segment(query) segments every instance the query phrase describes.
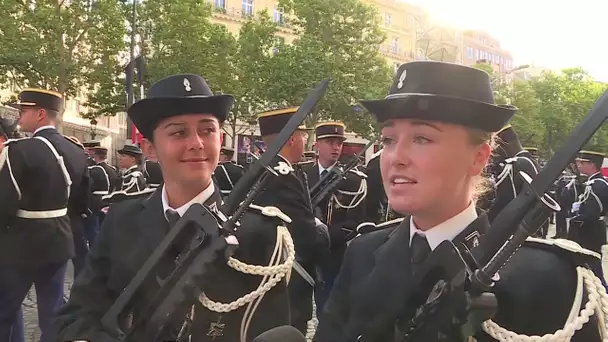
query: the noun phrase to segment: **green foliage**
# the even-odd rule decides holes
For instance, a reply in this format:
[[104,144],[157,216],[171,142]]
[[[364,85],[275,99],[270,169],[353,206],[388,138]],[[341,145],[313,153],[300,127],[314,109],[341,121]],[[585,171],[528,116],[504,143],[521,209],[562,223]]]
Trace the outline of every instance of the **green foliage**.
[[280,0],[280,5],[291,14],[291,23],[299,34],[293,45],[283,46],[275,58],[277,63],[273,80],[269,87],[268,100],[274,106],[300,103],[313,85],[325,78],[331,78],[329,90],[315,112],[307,123],[311,127],[321,120],[335,119],[345,122],[347,128],[363,136],[369,136],[373,130],[371,115],[353,109],[361,99],[378,98],[385,96],[393,73],[378,52],[378,47],[386,38],[378,26],[376,9],[357,0]]
[[118,54],[125,49],[124,37],[126,33],[124,22],[126,10],[125,5],[115,0],[100,0],[96,1],[84,0],[60,1],[40,0],[33,2],[22,0],[0,2],[0,12],[2,16],[0,23],[0,83],[5,85],[12,84],[19,88],[34,87],[53,89],[67,96],[77,96],[81,93],[87,93],[92,107],[96,109],[96,101],[105,96],[98,93],[100,85],[118,78],[119,69],[112,67],[118,63]]
[[[545,157],[549,156],[559,148],[574,129],[583,119],[603,92],[607,89],[607,85],[596,82],[582,68],[575,68],[565,69],[558,73],[549,71],[544,72],[540,77],[527,81],[520,81],[516,80],[511,83],[506,82],[505,76],[494,73],[489,64],[479,63],[473,66],[489,73],[491,77],[497,103],[509,103],[519,108],[518,112],[511,121],[518,134],[523,145],[537,146]],[[608,152],[608,130],[602,128],[593,137],[586,148],[604,152]]]

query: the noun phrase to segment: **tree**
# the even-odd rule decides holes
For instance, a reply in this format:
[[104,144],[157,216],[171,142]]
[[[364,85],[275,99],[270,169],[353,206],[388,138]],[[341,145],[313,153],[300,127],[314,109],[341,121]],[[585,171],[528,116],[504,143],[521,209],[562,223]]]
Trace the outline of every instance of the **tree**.
[[[126,29],[124,22],[126,8],[124,4],[115,0],[86,1],[82,0],[62,1],[38,0],[34,2],[22,0],[0,2],[0,12],[3,16],[0,22],[0,83],[14,85],[19,88],[30,87],[37,87],[53,89],[66,96],[77,96],[86,92],[94,102],[103,97],[99,92],[99,82],[105,81],[104,77],[115,78],[119,71],[114,67],[118,64],[119,52],[124,50]],[[62,112],[58,124],[61,129]]]
[[244,132],[244,126],[238,124],[246,121],[255,120],[255,114],[267,109],[269,95],[267,89],[272,81],[277,69],[281,65],[276,63],[274,56],[283,48],[284,44],[277,35],[277,27],[265,10],[257,14],[255,18],[246,22],[240,29],[234,53],[234,81],[231,87],[231,93],[236,96],[236,102],[231,114],[225,124],[224,129],[228,135],[232,137],[233,144],[235,144],[237,135]]
[[267,89],[267,97],[273,105],[299,104],[313,85],[325,78],[332,78],[327,94],[307,123],[311,127],[320,120],[332,119],[344,121],[348,129],[354,131],[363,136],[368,136],[373,130],[372,117],[357,109],[358,100],[384,97],[390,84],[392,73],[385,60],[379,55],[378,46],[386,38],[378,26],[377,12],[373,7],[356,0],[279,0],[280,6],[290,14],[290,20],[299,36],[291,45],[284,45],[272,59],[276,62],[273,78]]

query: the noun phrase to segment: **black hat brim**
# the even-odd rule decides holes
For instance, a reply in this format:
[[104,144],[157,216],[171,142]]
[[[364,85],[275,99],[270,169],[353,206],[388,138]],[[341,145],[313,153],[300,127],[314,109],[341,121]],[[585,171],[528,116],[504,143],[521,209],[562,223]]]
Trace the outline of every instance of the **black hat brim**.
[[121,149],[119,150],[117,150],[116,153],[123,155],[127,155],[135,157],[143,155],[142,154],[141,152],[137,152]]
[[218,95],[216,96],[208,96],[181,98],[145,98],[133,104],[128,110],[128,115],[139,131],[145,138],[151,138],[154,130],[162,120],[172,117],[185,114],[202,113],[207,113],[216,117],[221,125],[226,120],[233,105],[234,101],[234,97],[230,95]]
[[503,128],[517,111],[517,107],[506,105],[497,105],[453,97],[425,94],[403,94],[399,96],[380,100],[360,101],[361,105],[369,111],[379,123],[398,118],[435,121],[460,125],[489,132],[497,132]]

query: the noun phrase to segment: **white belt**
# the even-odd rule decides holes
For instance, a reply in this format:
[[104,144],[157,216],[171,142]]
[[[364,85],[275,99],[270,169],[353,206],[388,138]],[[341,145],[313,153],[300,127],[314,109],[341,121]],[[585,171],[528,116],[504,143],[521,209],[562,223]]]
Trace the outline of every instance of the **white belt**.
[[45,219],[56,218],[61,217],[67,215],[67,208],[62,209],[42,211],[33,211],[25,210],[21,209],[17,210],[16,216],[20,218],[31,219]]
[[231,192],[231,190],[221,190],[219,191],[223,194],[230,194]]
[[95,195],[108,195],[108,191],[93,191],[92,194]]

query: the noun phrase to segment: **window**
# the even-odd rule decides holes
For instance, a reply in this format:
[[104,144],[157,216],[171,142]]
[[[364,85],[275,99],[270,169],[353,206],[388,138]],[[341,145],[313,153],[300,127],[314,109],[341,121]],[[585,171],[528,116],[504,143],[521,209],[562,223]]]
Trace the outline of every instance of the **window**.
[[392,17],[391,14],[387,13],[385,13],[384,20],[386,26],[390,26],[391,25],[391,21]]
[[214,0],[214,7],[217,9],[225,9],[225,0]]
[[399,43],[398,38],[394,37],[392,40],[391,47],[391,52],[396,53],[400,52],[399,51]]
[[474,57],[474,55],[473,48],[469,47],[466,47],[466,53],[467,59],[473,59]]
[[253,0],[242,0],[242,10],[243,16],[249,16],[253,15]]
[[275,23],[282,24],[284,23],[283,18],[284,13],[282,8],[278,7],[275,7],[273,14],[273,19]]

